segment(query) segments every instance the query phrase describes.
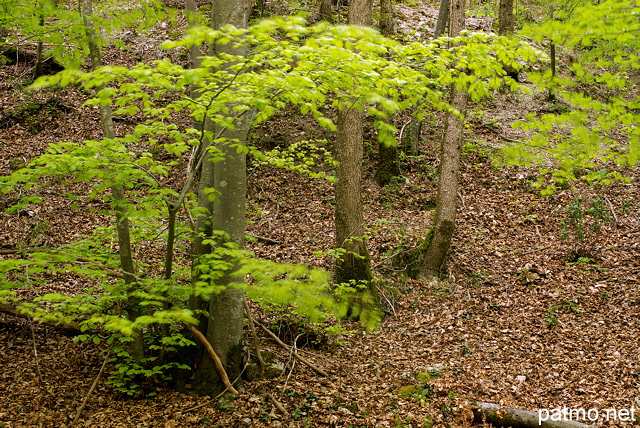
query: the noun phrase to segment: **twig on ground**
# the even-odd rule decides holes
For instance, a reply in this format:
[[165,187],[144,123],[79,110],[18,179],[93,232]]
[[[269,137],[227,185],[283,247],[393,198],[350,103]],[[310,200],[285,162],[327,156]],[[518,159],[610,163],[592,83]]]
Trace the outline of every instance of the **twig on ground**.
[[285,414],[289,413],[287,411],[281,403],[277,401],[273,395],[271,394],[267,394],[267,396],[268,398],[281,413]]
[[203,334],[198,330],[194,326],[187,324],[187,328],[194,334],[203,345],[213,360],[215,364],[216,368],[221,379],[226,388],[226,390],[235,395],[238,395],[238,391],[234,388],[230,381],[220,359],[211,345]]
[[37,373],[39,378],[40,382],[43,382],[43,377],[41,372],[39,363],[39,359],[36,346],[35,331],[33,327],[33,322],[31,318],[28,319],[28,320],[30,328],[32,335],[32,342],[34,354]]
[[609,207],[613,217],[616,228],[619,223],[613,206],[611,202],[607,197],[608,196],[604,196],[605,201],[608,203]]
[[274,240],[270,238],[265,237],[258,235],[253,234],[248,232],[245,232],[245,234],[252,237],[257,239],[257,240],[265,242],[270,244],[274,244],[279,245],[284,243],[281,241]]
[[265,326],[259,322],[255,321],[255,323],[262,329],[271,337],[281,346],[285,349],[291,351],[293,356],[301,362],[306,365],[318,374],[325,377],[328,377],[327,373],[323,370],[319,368],[312,363],[308,360],[300,355],[290,346],[281,341],[278,337]]
[[78,409],[76,415],[74,419],[69,426],[72,427],[77,423],[83,410],[85,408],[89,398],[94,391],[105,368],[110,356],[111,352],[111,347],[107,353],[98,374],[94,380],[93,384],[88,392],[85,396],[81,405]]

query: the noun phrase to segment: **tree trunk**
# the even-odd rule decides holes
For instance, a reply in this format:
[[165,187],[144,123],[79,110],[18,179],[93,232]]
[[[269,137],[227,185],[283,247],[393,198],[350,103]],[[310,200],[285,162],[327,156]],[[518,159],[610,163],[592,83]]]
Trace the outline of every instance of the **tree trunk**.
[[422,121],[419,119],[417,114],[413,114],[410,123],[406,125],[406,129],[404,132],[401,144],[402,144],[401,148],[405,155],[409,156],[413,156],[417,155],[418,151],[418,146],[420,141],[420,137],[422,128]]
[[473,409],[474,419],[477,423],[483,423],[487,422],[497,426],[507,426],[515,428],[592,428],[594,426],[575,421],[567,420],[549,420],[548,414],[524,410],[507,406],[483,402],[478,402],[477,407]]
[[[354,283],[364,285],[371,296],[371,300],[367,299],[371,305],[377,305],[377,291],[371,282],[372,278],[370,257],[363,237],[365,230],[361,192],[362,186],[363,137],[364,113],[355,107],[339,110],[337,124],[338,130],[336,138],[335,159],[340,163],[336,170],[337,181],[335,186],[336,202],[335,216],[336,232],[336,247],[347,251],[335,262],[335,283]],[[351,0],[349,8],[349,25],[371,26],[372,21],[372,0]],[[357,317],[361,312],[357,311],[350,313],[352,317]],[[359,293],[359,297],[363,297],[365,293]]]
[[513,0],[499,0],[499,35],[504,35],[513,34],[515,27],[515,20],[513,10]]
[[[229,241],[242,247],[244,243],[246,184],[246,154],[237,152],[232,145],[238,143],[246,144],[249,132],[249,119],[244,116],[234,122],[235,129],[213,130],[211,122],[205,121],[205,127],[226,138],[229,143],[220,143],[218,149],[224,154],[224,159],[214,164],[209,161],[203,162],[199,180],[198,202],[200,207],[205,207],[210,216],[200,218],[196,227],[208,237],[214,231],[224,232]],[[244,293],[233,287],[229,287],[225,290],[212,296],[208,302],[202,302],[209,313],[208,319],[198,327],[213,347],[232,382],[236,380],[242,371],[242,336],[244,320]],[[212,27],[217,30],[227,23],[238,27],[246,27],[250,10],[250,2],[243,0],[217,0],[212,2]],[[196,366],[194,386],[199,393],[214,395],[226,389],[216,370],[214,362],[207,354],[200,353]],[[231,43],[223,45],[213,45],[211,54],[224,53],[240,56],[246,55],[246,46]],[[243,278],[236,276],[233,270],[217,281],[217,286],[243,282]],[[199,254],[205,254],[212,250],[200,240],[196,245],[196,259]],[[215,197],[212,203],[203,189],[215,188]]]
[[[461,142],[464,124],[464,118],[448,113],[446,118],[445,129],[441,150],[437,189],[436,210],[433,228],[425,241],[419,264],[419,272],[418,276],[420,279],[433,280],[438,278],[450,247],[454,231],[457,207],[457,194],[461,147]],[[464,0],[451,0],[450,23],[450,36],[455,37],[464,27],[465,7]],[[454,84],[451,87],[451,106],[457,110],[464,116],[468,99],[468,94],[465,90],[457,91]]]
[[380,20],[380,31],[383,36],[388,37],[392,37],[395,32],[394,27],[395,29],[394,14],[393,9],[392,0],[380,0],[380,11],[381,15]]
[[[130,229],[124,191],[118,183],[113,183],[112,188],[113,206],[116,218],[116,226],[118,238],[120,264],[124,275],[124,281],[129,291],[133,291],[136,282],[135,273],[135,267],[131,248]],[[92,0],[81,0],[80,7],[86,33],[92,70],[98,69],[102,64],[100,49],[97,42],[97,35],[92,17]],[[100,104],[99,111],[104,137],[108,139],[115,139],[115,130],[110,106]],[[135,330],[132,345],[132,353],[135,360],[139,361],[143,357],[144,349],[143,339],[141,330]],[[129,297],[127,311],[128,320],[135,321],[141,314],[137,299]],[[104,85],[100,85],[96,91],[104,90]]]
[[398,152],[397,145],[388,146],[382,143],[378,143],[378,161],[375,178],[378,185],[381,186],[385,186],[390,183],[393,178],[400,176],[400,172],[398,160]]
[[[398,150],[396,145],[392,146],[388,146],[382,143],[378,143],[378,161],[375,178],[378,185],[383,186],[389,184],[392,178],[400,176],[400,172],[398,164]],[[394,36],[394,21],[392,0],[380,0],[380,11],[381,15],[379,24],[381,34],[388,38]]]
[[319,11],[319,16],[320,20],[330,22],[328,23],[333,23],[332,10],[333,4],[333,0],[320,0]]
[[336,202],[335,216],[336,230],[336,247],[347,251],[342,257],[336,261],[335,272],[335,283],[347,283],[351,281],[369,283],[372,278],[370,266],[370,259],[365,241],[361,238],[364,233],[363,205],[361,196],[362,178],[363,140],[363,113],[354,108],[338,111],[338,131],[336,139],[336,159],[339,163],[336,171],[337,181],[335,186]]
[[450,0],[441,0],[438,16],[436,24],[434,31],[434,38],[438,38],[444,34],[446,27],[447,22],[449,18]]

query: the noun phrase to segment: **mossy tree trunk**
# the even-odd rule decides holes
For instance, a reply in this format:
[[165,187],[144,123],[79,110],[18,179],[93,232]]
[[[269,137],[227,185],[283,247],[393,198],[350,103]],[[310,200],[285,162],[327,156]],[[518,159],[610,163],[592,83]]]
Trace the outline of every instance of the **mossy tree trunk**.
[[[242,116],[234,121],[234,129],[214,129],[210,121],[205,121],[205,129],[225,138],[231,143],[220,143],[217,148],[225,158],[215,163],[208,161],[203,162],[199,177],[198,196],[198,204],[209,214],[200,218],[197,224],[197,229],[207,237],[216,231],[224,232],[228,240],[242,247],[244,243],[246,196],[246,154],[238,152],[232,144],[247,143],[250,123],[247,116]],[[192,298],[192,307],[204,307],[210,315],[198,327],[215,350],[232,382],[238,378],[242,370],[242,336],[244,321],[244,293],[236,288],[229,286],[226,290],[214,295],[205,303]],[[246,27],[250,10],[250,3],[245,0],[213,0],[212,5],[212,28],[217,29],[226,24],[231,24],[237,27]],[[207,354],[200,352],[197,357],[193,386],[201,394],[215,395],[225,389],[212,360]],[[211,54],[224,53],[240,56],[247,54],[245,45],[226,44],[211,46]],[[216,281],[217,286],[243,282],[243,278],[237,276],[232,268],[224,277]],[[204,245],[201,239],[196,242],[196,262],[199,254],[206,254],[212,250],[209,245]],[[205,189],[215,189],[215,196],[212,201]]]
[[[450,248],[455,228],[457,205],[457,197],[462,135],[464,126],[464,118],[448,112],[445,125],[445,132],[441,146],[440,161],[437,188],[436,210],[431,239],[421,256],[419,263],[419,278],[427,280],[438,279]],[[464,28],[465,8],[465,0],[451,0],[450,9],[450,36],[455,37]],[[467,107],[468,93],[464,90],[458,90],[452,85],[451,90],[451,106],[460,112],[464,116]]]

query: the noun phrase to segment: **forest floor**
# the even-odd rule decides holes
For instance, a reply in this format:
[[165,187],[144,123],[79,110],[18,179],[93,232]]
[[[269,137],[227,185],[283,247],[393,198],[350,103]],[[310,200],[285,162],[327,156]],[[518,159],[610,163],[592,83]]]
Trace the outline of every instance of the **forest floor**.
[[[314,347],[300,347],[305,356],[329,374],[324,378],[291,358],[265,335],[263,345],[288,363],[285,373],[274,379],[244,383],[244,390],[234,401],[175,392],[158,383],[153,397],[127,400],[102,380],[89,398],[78,426],[95,427],[282,427],[325,426],[354,427],[460,427],[472,425],[471,407],[475,399],[527,409],[629,409],[640,404],[640,198],[638,169],[623,171],[633,181],[597,188],[578,182],[545,198],[529,186],[537,177],[534,169],[493,166],[492,155],[505,138],[520,138],[509,125],[514,119],[549,108],[543,96],[499,95],[472,108],[465,134],[458,223],[445,281],[433,284],[407,279],[393,255],[413,247],[430,226],[435,195],[436,148],[443,121],[438,114],[424,122],[420,156],[403,160],[402,179],[382,189],[373,181],[374,138],[369,138],[363,192],[373,265],[387,312],[378,329],[367,333],[359,324],[343,323],[352,333]],[[0,314],[0,427],[68,427],[102,366],[104,355],[93,344],[76,342],[52,328]],[[278,242],[253,241],[248,246],[261,258],[331,268],[331,258],[314,255],[333,247],[333,189],[330,183],[255,164],[249,174],[249,232]],[[100,130],[96,109],[82,106],[82,94],[70,89],[36,95],[21,88],[32,69],[23,65],[0,66],[0,175],[22,167],[52,142],[99,138]],[[61,191],[53,186],[45,202],[26,211],[0,215],[0,248],[62,244],[109,221],[81,206],[73,209]],[[331,135],[288,113],[282,113],[258,132],[257,146],[268,148],[307,138]],[[398,6],[406,28],[429,30],[435,19],[434,5]],[[158,55],[152,35],[125,54],[116,50],[107,52],[107,63],[126,63]],[[32,290],[33,295],[82,287],[77,278],[57,276],[47,290]],[[256,319],[273,327],[273,315],[257,311]],[[471,18],[481,30],[484,20]],[[612,421],[604,425],[633,426]],[[165,36],[159,30],[156,42]],[[0,199],[0,209],[9,203]]]

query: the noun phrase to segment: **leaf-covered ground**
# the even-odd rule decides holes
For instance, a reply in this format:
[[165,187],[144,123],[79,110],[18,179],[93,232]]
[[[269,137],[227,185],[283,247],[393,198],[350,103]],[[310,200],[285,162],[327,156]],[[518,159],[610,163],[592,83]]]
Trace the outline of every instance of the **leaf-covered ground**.
[[[272,380],[246,383],[244,392],[233,401],[173,392],[157,383],[155,397],[134,400],[121,397],[101,379],[89,400],[78,425],[87,427],[378,426],[470,426],[472,400],[490,401],[530,410],[541,408],[627,409],[638,405],[640,372],[638,332],[640,328],[640,200],[637,169],[625,172],[633,181],[599,188],[578,184],[560,190],[551,197],[539,197],[529,186],[536,179],[535,170],[493,167],[489,155],[506,138],[519,138],[508,122],[531,111],[548,109],[541,97],[499,95],[483,105],[484,114],[471,115],[466,133],[457,231],[448,267],[449,279],[435,285],[405,279],[402,256],[423,236],[431,223],[437,162],[435,148],[442,129],[442,117],[430,117],[422,134],[422,156],[403,161],[403,179],[381,190],[373,181],[374,138],[370,135],[363,193],[373,262],[388,313],[378,329],[367,334],[359,325],[343,324],[355,333],[316,349],[302,348],[301,353],[330,375],[323,378],[291,357],[265,335],[261,344],[288,365],[282,376]],[[51,328],[0,314],[0,427],[68,427],[98,374],[104,357],[93,344],[79,343]],[[277,242],[258,240],[248,245],[260,258],[330,267],[330,258],[313,254],[333,248],[333,190],[330,184],[261,165],[250,170],[249,232]],[[18,88],[30,74],[29,66],[13,65],[0,68],[0,174],[6,174],[23,166],[52,142],[98,138],[100,131],[96,110],[81,106],[82,96],[71,89],[37,96]],[[109,221],[87,210],[93,200],[73,210],[59,185],[53,182],[45,203],[0,217],[0,257],[14,257],[1,252],[22,246],[58,245]],[[259,131],[257,143],[267,149],[311,137],[332,137],[289,112],[280,115]],[[149,37],[127,54],[113,50],[106,58],[113,63],[127,63],[159,54]],[[30,290],[33,296],[53,291],[71,293],[86,286],[77,277],[52,277],[49,290]],[[402,27],[427,28],[434,23],[433,7],[415,7]],[[273,315],[256,311],[256,319],[273,326]],[[409,15],[409,8],[399,4],[400,13]],[[12,201],[0,198],[1,209]],[[585,238],[577,239],[581,227]]]

